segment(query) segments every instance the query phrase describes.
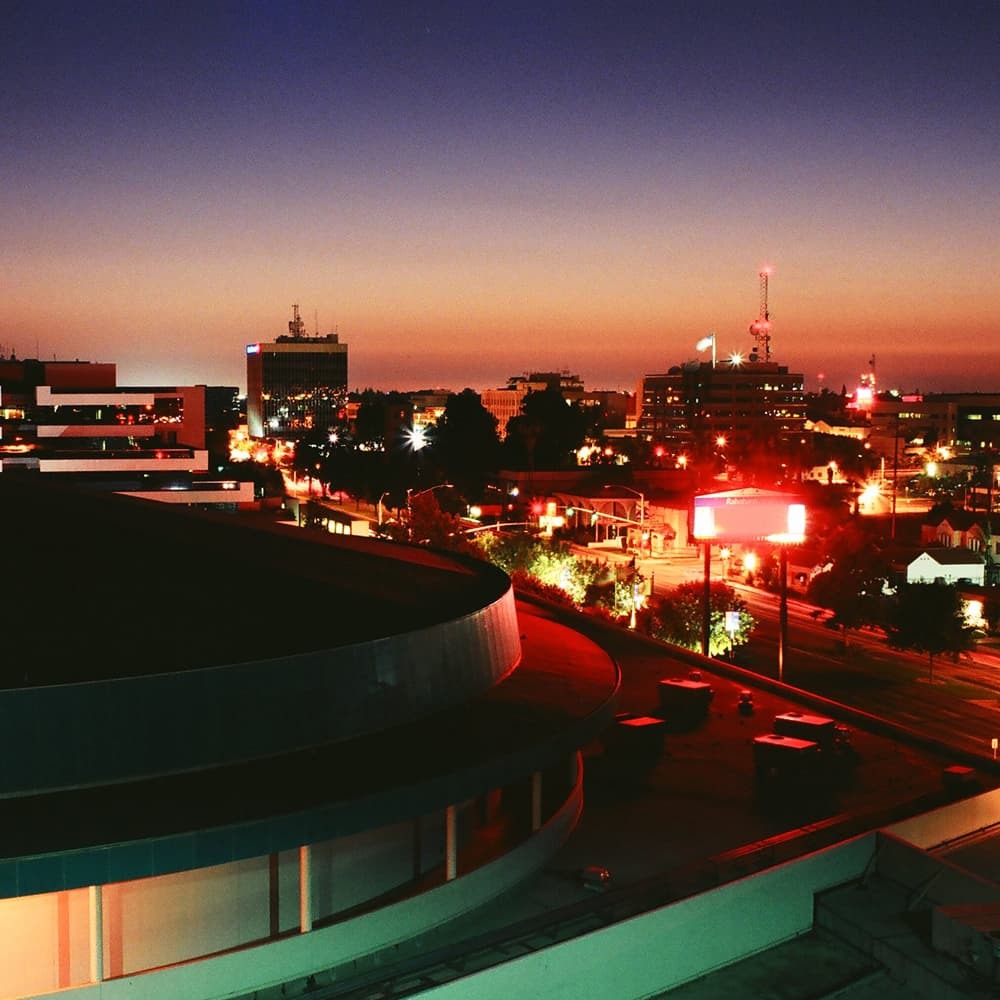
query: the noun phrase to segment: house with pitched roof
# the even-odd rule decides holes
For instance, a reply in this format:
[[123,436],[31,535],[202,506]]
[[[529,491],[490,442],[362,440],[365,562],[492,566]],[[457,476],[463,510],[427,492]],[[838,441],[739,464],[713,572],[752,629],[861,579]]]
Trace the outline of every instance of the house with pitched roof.
[[975,553],[991,554],[995,559],[1000,553],[1000,538],[989,529],[983,512],[976,512],[943,506],[930,511],[921,526],[921,544],[925,546],[939,546],[947,548],[963,548]]
[[940,580],[954,584],[962,583],[983,586],[985,582],[985,560],[982,554],[963,548],[933,547],[924,550],[906,565],[906,583],[930,583]]

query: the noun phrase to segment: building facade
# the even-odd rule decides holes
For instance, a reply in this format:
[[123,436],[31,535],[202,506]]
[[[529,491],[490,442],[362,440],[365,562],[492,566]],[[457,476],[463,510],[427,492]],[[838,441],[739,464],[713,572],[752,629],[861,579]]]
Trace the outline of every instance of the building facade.
[[322,430],[336,423],[346,405],[348,350],[336,333],[319,336],[307,336],[296,304],[287,335],[279,336],[274,343],[253,343],[246,346],[247,376],[247,417],[250,436],[254,438],[273,437],[299,438],[313,430]]
[[892,454],[897,447],[901,453],[906,444],[915,441],[967,451],[997,450],[1000,446],[1000,394],[975,393],[899,394],[886,393],[878,396],[871,410],[872,441],[884,454]]
[[800,437],[805,427],[804,379],[802,374],[790,372],[786,366],[768,362],[746,362],[738,364],[727,361],[715,364],[708,362],[691,362],[671,368],[667,373],[646,375],[641,382],[637,434],[646,440],[682,450],[724,436],[730,449],[790,440]]
[[[0,362],[0,398],[3,404],[0,431],[0,472],[45,474],[103,491],[123,493],[176,504],[229,507],[254,501],[253,483],[207,479],[211,463],[209,437],[225,436],[234,419],[235,387],[180,386],[166,387],[117,387],[115,365],[80,362],[7,361]],[[216,458],[223,454],[219,443]]]

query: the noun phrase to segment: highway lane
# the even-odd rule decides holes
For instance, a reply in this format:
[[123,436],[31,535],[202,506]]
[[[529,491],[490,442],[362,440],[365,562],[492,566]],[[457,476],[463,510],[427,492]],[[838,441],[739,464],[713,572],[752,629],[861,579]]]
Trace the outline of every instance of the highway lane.
[[[880,630],[850,631],[846,640],[822,622],[828,613],[794,596],[788,603],[789,643],[785,658],[784,682],[903,725],[974,753],[990,756],[992,739],[1000,737],[1000,657],[989,651],[976,651],[957,658],[935,656],[932,681],[928,655],[891,649]],[[764,676],[777,678],[779,596],[729,580],[746,602],[757,623],[749,643],[735,650],[735,663]],[[687,548],[665,558],[638,561],[640,572],[653,578],[655,598],[667,596],[678,583],[702,579],[703,563],[701,555]],[[717,558],[712,561],[712,579],[722,579],[722,562]]]

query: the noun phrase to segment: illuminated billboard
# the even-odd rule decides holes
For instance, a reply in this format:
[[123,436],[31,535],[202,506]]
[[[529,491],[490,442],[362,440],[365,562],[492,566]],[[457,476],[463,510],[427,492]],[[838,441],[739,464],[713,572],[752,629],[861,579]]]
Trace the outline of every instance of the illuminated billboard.
[[804,541],[806,516],[805,506],[799,497],[774,491],[766,491],[749,488],[698,496],[694,497],[694,537],[699,540],[717,541],[721,543],[757,541],[764,540],[779,543],[795,544]]

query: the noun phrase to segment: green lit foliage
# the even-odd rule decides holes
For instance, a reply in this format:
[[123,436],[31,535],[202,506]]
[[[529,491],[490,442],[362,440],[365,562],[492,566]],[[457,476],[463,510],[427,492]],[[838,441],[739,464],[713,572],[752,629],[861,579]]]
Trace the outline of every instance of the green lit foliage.
[[[652,622],[652,633],[655,637],[689,649],[700,651],[702,638],[704,587],[702,582],[692,581],[678,586],[655,607]],[[710,583],[710,601],[709,656],[718,656],[728,651],[731,645],[736,646],[746,643],[756,623],[745,603],[730,586],[720,581]],[[726,629],[725,615],[727,611],[739,612],[739,626],[731,639]]]
[[610,580],[610,570],[605,562],[578,558],[565,543],[519,534],[506,534],[481,532],[477,539],[487,559],[516,579],[530,577],[546,587],[556,588],[568,597],[575,605],[583,605],[596,588]]
[[933,680],[934,657],[946,652],[956,655],[973,647],[975,631],[966,621],[962,598],[955,585],[941,582],[902,584],[897,590],[889,611],[889,644],[896,648],[928,653],[930,679]]

